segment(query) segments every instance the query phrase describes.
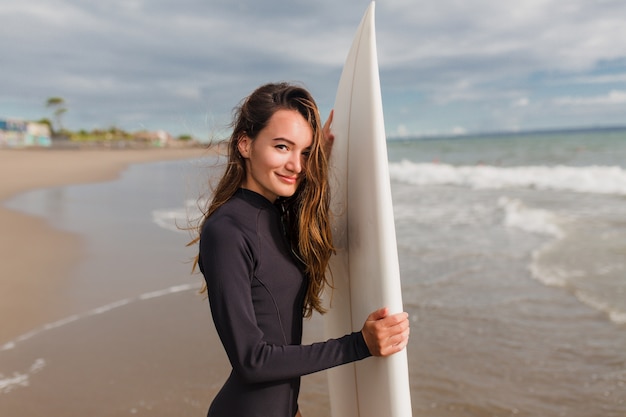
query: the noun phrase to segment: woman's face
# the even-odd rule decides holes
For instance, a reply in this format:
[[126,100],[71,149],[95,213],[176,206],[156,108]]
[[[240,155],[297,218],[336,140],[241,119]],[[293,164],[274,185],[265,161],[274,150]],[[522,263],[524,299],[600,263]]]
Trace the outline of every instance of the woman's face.
[[313,135],[312,128],[301,114],[294,110],[278,110],[270,119],[266,127],[260,131],[255,140],[245,136],[240,140],[238,146],[241,154],[245,160],[247,173],[242,187],[257,192],[273,202],[279,197],[288,197],[294,194],[301,180],[301,175],[312,143]]

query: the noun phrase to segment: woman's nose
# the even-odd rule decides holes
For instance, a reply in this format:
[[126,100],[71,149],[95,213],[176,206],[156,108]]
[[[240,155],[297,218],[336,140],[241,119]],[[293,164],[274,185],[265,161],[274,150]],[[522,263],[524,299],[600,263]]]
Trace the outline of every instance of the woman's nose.
[[302,169],[302,157],[296,153],[292,153],[287,163],[287,169],[295,173],[300,173]]

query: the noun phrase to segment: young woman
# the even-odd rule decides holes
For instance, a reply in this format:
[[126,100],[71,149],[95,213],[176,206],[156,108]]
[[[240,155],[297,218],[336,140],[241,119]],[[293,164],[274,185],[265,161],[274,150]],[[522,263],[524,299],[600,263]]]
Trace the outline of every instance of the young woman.
[[297,403],[301,376],[375,355],[386,356],[402,350],[408,342],[409,326],[407,314],[388,315],[385,308],[373,312],[366,320],[362,330],[343,337],[309,345],[301,345],[303,317],[310,317],[314,309],[323,314],[321,294],[326,284],[326,270],[333,249],[329,221],[329,191],[327,177],[327,154],[333,139],[329,129],[330,121],[322,128],[317,107],[309,93],[302,87],[281,83],[261,86],[245,99],[237,110],[229,145],[228,166],[215,191],[200,228],[198,265],[205,278],[213,320],[232,367],[232,372],[207,412],[209,417],[300,416]]

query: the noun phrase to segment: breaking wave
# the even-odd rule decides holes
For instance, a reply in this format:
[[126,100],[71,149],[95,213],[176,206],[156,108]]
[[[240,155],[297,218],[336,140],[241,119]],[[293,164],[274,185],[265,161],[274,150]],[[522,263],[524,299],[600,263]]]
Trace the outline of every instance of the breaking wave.
[[528,188],[546,190],[565,191],[599,194],[626,195],[626,170],[616,166],[590,166],[584,167],[562,166],[535,166],[501,167],[481,165],[473,166],[455,166],[446,164],[430,163],[417,163],[404,160],[397,163],[391,163],[389,169],[392,180],[399,182],[417,185],[448,185],[466,187],[477,189]]

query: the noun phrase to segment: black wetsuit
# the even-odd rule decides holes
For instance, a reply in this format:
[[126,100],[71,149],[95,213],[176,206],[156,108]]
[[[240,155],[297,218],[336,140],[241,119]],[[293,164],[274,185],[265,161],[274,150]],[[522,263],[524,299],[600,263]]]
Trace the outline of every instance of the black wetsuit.
[[300,387],[300,376],[368,357],[370,353],[359,331],[340,338],[310,345],[301,345],[303,302],[307,285],[301,265],[292,253],[282,229],[279,209],[262,195],[242,189],[207,219],[201,233],[199,266],[205,277],[213,320],[233,369],[227,381],[212,403],[208,413],[209,417],[293,417],[298,409],[297,400]]

